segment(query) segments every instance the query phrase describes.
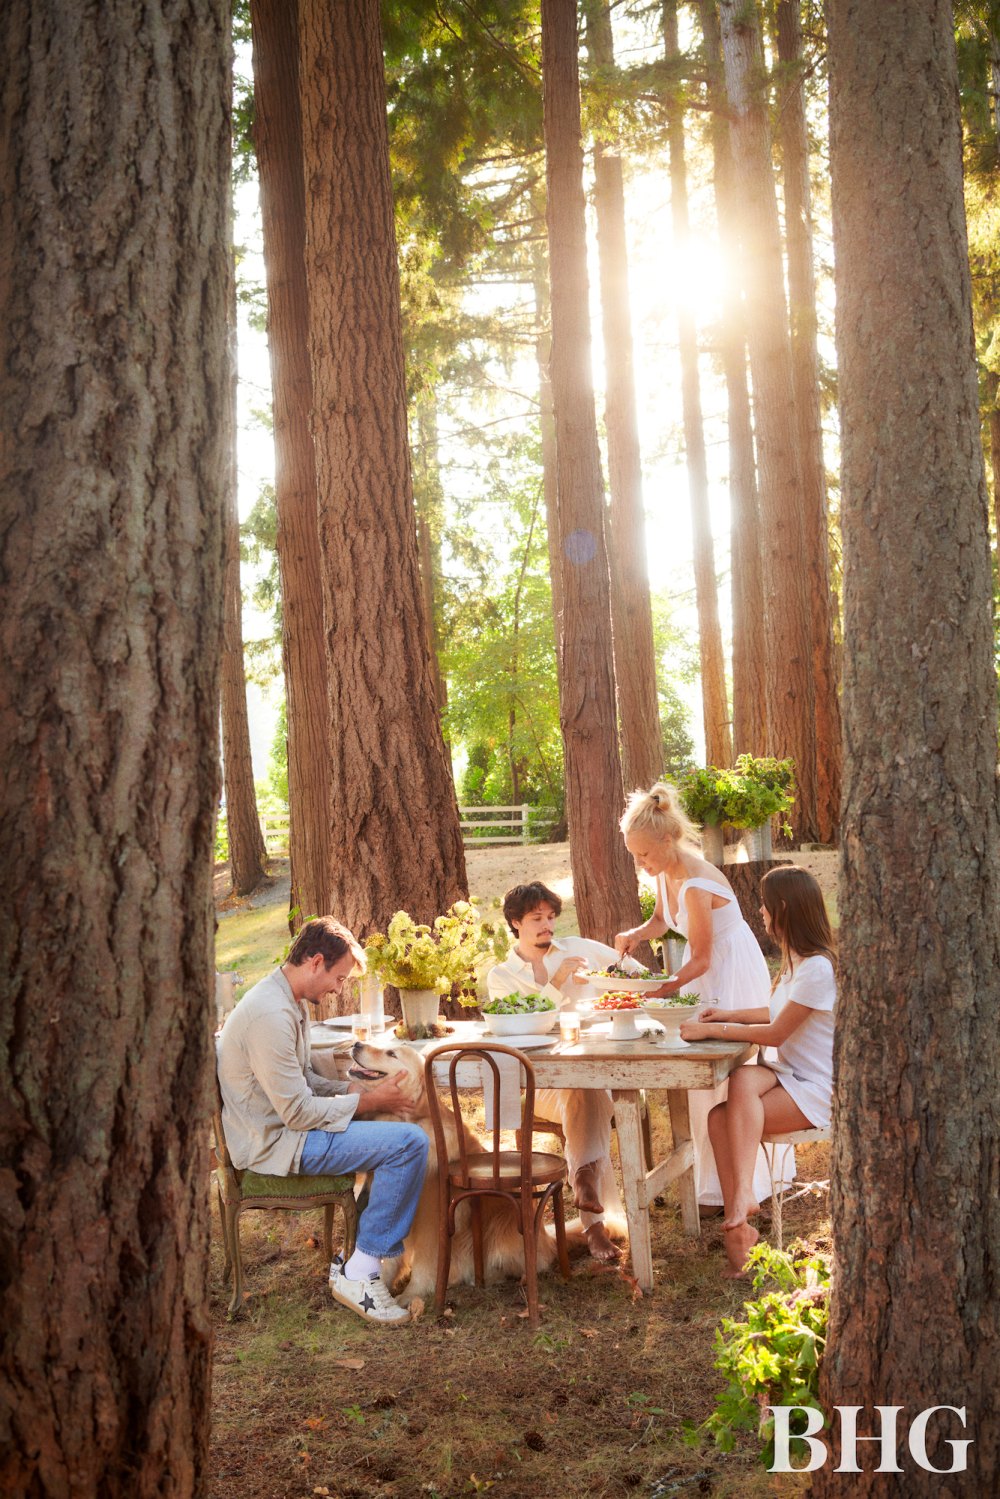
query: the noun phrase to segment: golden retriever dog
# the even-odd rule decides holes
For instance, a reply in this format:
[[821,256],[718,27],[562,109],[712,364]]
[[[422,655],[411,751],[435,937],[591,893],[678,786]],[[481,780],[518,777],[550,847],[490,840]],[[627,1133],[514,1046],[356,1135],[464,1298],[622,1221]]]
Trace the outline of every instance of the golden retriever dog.
[[[400,1088],[414,1104],[410,1121],[422,1128],[431,1142],[425,1181],[413,1224],[404,1244],[404,1253],[392,1274],[386,1273],[386,1282],[404,1306],[416,1297],[431,1298],[435,1290],[439,1236],[438,1165],[427,1097],[424,1058],[414,1047],[398,1042],[386,1048],[356,1042],[351,1050],[350,1078],[368,1089],[403,1071],[407,1076]],[[524,1274],[523,1246],[513,1205],[489,1196],[482,1201],[484,1267],[487,1284]],[[461,1203],[457,1211],[448,1285],[474,1285],[474,1265],[469,1202]],[[484,1153],[489,1147],[463,1120],[442,1104],[441,1111],[450,1160],[458,1157],[460,1131],[470,1154]],[[554,1233],[547,1223],[538,1241],[538,1271],[548,1271],[557,1260]],[[571,1252],[586,1245],[579,1224],[567,1228],[567,1242]],[[379,1114],[377,1120],[402,1117]]]

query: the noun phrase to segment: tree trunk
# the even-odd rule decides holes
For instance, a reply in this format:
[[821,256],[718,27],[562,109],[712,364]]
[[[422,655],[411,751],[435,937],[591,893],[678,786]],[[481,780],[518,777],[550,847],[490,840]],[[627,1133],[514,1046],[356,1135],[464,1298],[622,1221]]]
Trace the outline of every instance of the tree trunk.
[[[623,780],[626,786],[646,788],[660,778],[663,764],[642,488],[642,472],[635,390],[621,150],[598,139],[594,143],[595,202],[606,373],[606,407],[610,508],[606,530],[610,565],[613,650]],[[613,37],[608,0],[584,0],[587,44],[593,68],[614,67]]]
[[768,752],[794,758],[799,791],[796,806],[796,832],[801,841],[817,838],[809,583],[804,558],[798,445],[781,246],[772,162],[759,18],[756,7],[741,0],[719,0],[726,84],[730,102],[733,158],[740,195],[741,263],[743,270],[758,463],[765,619]]
[[989,402],[988,415],[988,425],[990,445],[990,462],[992,474],[994,522],[996,541],[996,561],[998,576],[1000,576],[1000,407],[997,402],[1000,397],[1000,375],[990,371],[987,376],[987,390]]
[[235,277],[233,259],[230,254],[228,277],[229,338],[230,368],[225,437],[230,460],[224,497],[224,605],[221,671],[221,712],[224,778],[231,887],[236,895],[250,894],[266,877],[266,849],[259,822],[254,784],[248,720],[242,626],[242,602],[236,464],[236,372]]
[[459,815],[434,694],[421,591],[408,447],[401,321],[378,0],[346,6],[299,0],[300,66],[306,196],[306,262],[311,317],[314,423],[331,713],[328,733],[334,759],[328,848],[331,906],[358,936],[384,927],[396,909],[405,908],[418,922],[431,919],[468,892]]
[[208,1201],[205,1155],[213,1006],[211,892],[213,829],[219,788],[218,737],[224,510],[227,479],[230,40],[228,6],[208,0],[50,6],[10,0],[0,9],[0,245],[0,400],[6,423],[0,458],[0,572],[5,584],[0,655],[0,866],[5,871],[0,933],[0,1305],[5,1350],[0,1372],[0,1491],[9,1495],[144,1499],[205,1493],[209,1418]]
[[[558,486],[555,426],[550,375],[551,339],[548,272],[544,244],[537,241],[532,248],[532,282],[534,301],[535,354],[539,380],[539,415],[543,492],[546,522],[557,679],[560,703],[562,699],[562,653],[560,645],[562,633],[562,584],[561,549],[559,539]],[[548,837],[554,841],[565,841],[567,834],[565,812],[560,822],[549,829]]]
[[298,0],[251,0],[255,113],[254,136],[258,163],[268,302],[268,333],[272,380],[278,561],[281,581],[283,661],[287,710],[290,863],[291,876],[290,927],[296,931],[304,918],[330,913],[328,845],[331,812],[328,684],[317,512],[317,487],[311,424],[312,378],[309,360],[309,309],[305,270],[305,202],[298,78]]
[[615,722],[615,706],[608,566],[603,527],[604,503],[591,368],[575,0],[542,0],[543,110],[546,153],[548,227],[552,325],[552,384],[556,430],[563,613],[560,717],[564,743],[568,819],[576,909],[580,931],[607,940],[618,928],[638,922],[639,905],[635,872],[615,822],[624,798]]
[[[1000,1345],[995,1259],[1000,1234],[998,1074],[1000,1070],[1000,832],[996,794],[997,737],[987,508],[977,396],[963,197],[957,69],[949,0],[871,6],[868,0],[830,0],[831,144],[843,470],[845,663],[844,696],[845,758],[840,997],[836,1050],[833,1214],[836,1267],[830,1338],[823,1364],[823,1406],[904,1404],[906,1421],[933,1405],[966,1406],[971,1430],[944,1414],[927,1431],[931,1474],[904,1455],[905,1479],[870,1474],[850,1479],[851,1494],[972,1495],[994,1492],[1000,1464],[1000,1422],[994,1388]],[[967,1473],[942,1480],[952,1458],[943,1436],[970,1436]],[[812,1478],[816,1494],[842,1494],[844,1481],[828,1468]]]
[[816,750],[816,831],[821,842],[834,843],[839,826],[842,736],[833,624],[836,605],[831,588],[829,560],[830,545],[820,399],[808,133],[805,113],[800,0],[778,0],[776,15],[777,55],[785,70],[785,86],[777,113],[783,179],[793,385],[799,436],[803,530],[811,609],[812,668]]
[[744,862],[733,862],[725,866],[725,873],[739,904],[742,916],[750,927],[764,955],[769,958],[779,956],[781,949],[765,929],[761,913],[761,881],[769,870],[780,865],[790,866],[790,861],[779,859],[755,859]]
[[[697,331],[691,301],[682,293],[677,299],[679,356],[681,365],[683,418],[691,510],[700,654],[702,699],[707,763],[728,768],[734,760],[718,604],[715,562],[709,511],[708,473],[701,406]],[[683,106],[675,89],[669,91],[666,103],[673,237],[680,265],[689,246],[690,237]],[[666,0],[662,9],[665,53],[668,62],[680,57],[676,0]]]
[[440,592],[440,542],[444,499],[439,466],[437,412],[434,397],[432,393],[418,399],[416,411],[416,448],[413,465],[413,481],[421,583],[427,634],[427,645],[438,713],[443,713],[447,703],[447,683],[441,670],[437,602]]
[[562,631],[561,552],[559,537],[558,483],[555,427],[550,374],[551,338],[548,274],[544,246],[537,242],[532,249],[532,283],[534,299],[534,316],[535,352],[539,383],[539,414],[544,503],[545,507],[556,653],[557,679],[561,683],[561,652],[558,645]]
[[727,390],[731,543],[733,745],[735,754],[765,755],[767,744],[766,699],[766,643],[756,462],[747,374],[745,316],[737,269],[739,217],[721,53],[721,40],[716,0],[699,0],[699,13],[705,45],[707,86],[710,105],[714,188],[719,234],[725,260],[721,323],[719,334],[721,361]]

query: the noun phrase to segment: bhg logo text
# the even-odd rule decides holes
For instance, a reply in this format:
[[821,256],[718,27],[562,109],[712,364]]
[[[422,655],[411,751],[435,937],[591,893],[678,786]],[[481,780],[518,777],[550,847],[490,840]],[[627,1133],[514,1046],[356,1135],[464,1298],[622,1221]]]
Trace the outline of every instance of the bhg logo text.
[[[924,1471],[946,1474],[964,1472],[967,1468],[967,1453],[973,1439],[949,1437],[942,1442],[951,1454],[951,1466],[937,1467],[930,1462],[927,1450],[928,1428],[935,1417],[933,1434],[936,1446],[942,1435],[941,1421],[948,1420],[950,1431],[966,1429],[966,1407],[934,1406],[921,1411],[907,1426],[905,1449],[900,1446],[900,1420],[904,1406],[882,1405],[874,1407],[876,1435],[859,1435],[858,1426],[864,1406],[834,1406],[839,1428],[839,1462],[834,1471],[840,1473],[902,1473],[907,1457]],[[823,1413],[815,1408],[780,1405],[768,1408],[774,1415],[774,1462],[769,1472],[810,1472],[823,1467],[831,1455],[828,1445],[816,1438],[824,1424]],[[859,1446],[862,1442],[873,1445],[866,1449],[866,1455],[879,1458],[877,1466],[859,1464]],[[804,1430],[792,1432],[790,1428],[795,1413],[805,1418]],[[806,1444],[809,1455],[807,1463],[801,1463],[801,1448],[792,1444]],[[797,1460],[794,1466],[790,1460],[793,1451]]]

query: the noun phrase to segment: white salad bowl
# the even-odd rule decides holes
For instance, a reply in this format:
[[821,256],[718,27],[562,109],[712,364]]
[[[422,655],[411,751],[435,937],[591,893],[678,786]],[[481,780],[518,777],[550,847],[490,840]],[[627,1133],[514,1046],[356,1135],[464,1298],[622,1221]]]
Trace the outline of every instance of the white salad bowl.
[[556,1025],[559,1011],[555,1008],[549,1011],[500,1014],[484,1013],[483,1017],[487,1031],[495,1035],[522,1035],[547,1033]]

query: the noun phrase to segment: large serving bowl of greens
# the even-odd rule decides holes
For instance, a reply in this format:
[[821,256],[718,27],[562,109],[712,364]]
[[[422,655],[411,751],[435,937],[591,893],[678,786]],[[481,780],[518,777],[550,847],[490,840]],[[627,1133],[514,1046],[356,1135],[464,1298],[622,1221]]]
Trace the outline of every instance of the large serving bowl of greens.
[[553,1000],[539,993],[527,995],[511,995],[501,999],[489,1001],[481,1007],[487,1031],[496,1035],[522,1035],[547,1033],[556,1025],[558,1010]]

